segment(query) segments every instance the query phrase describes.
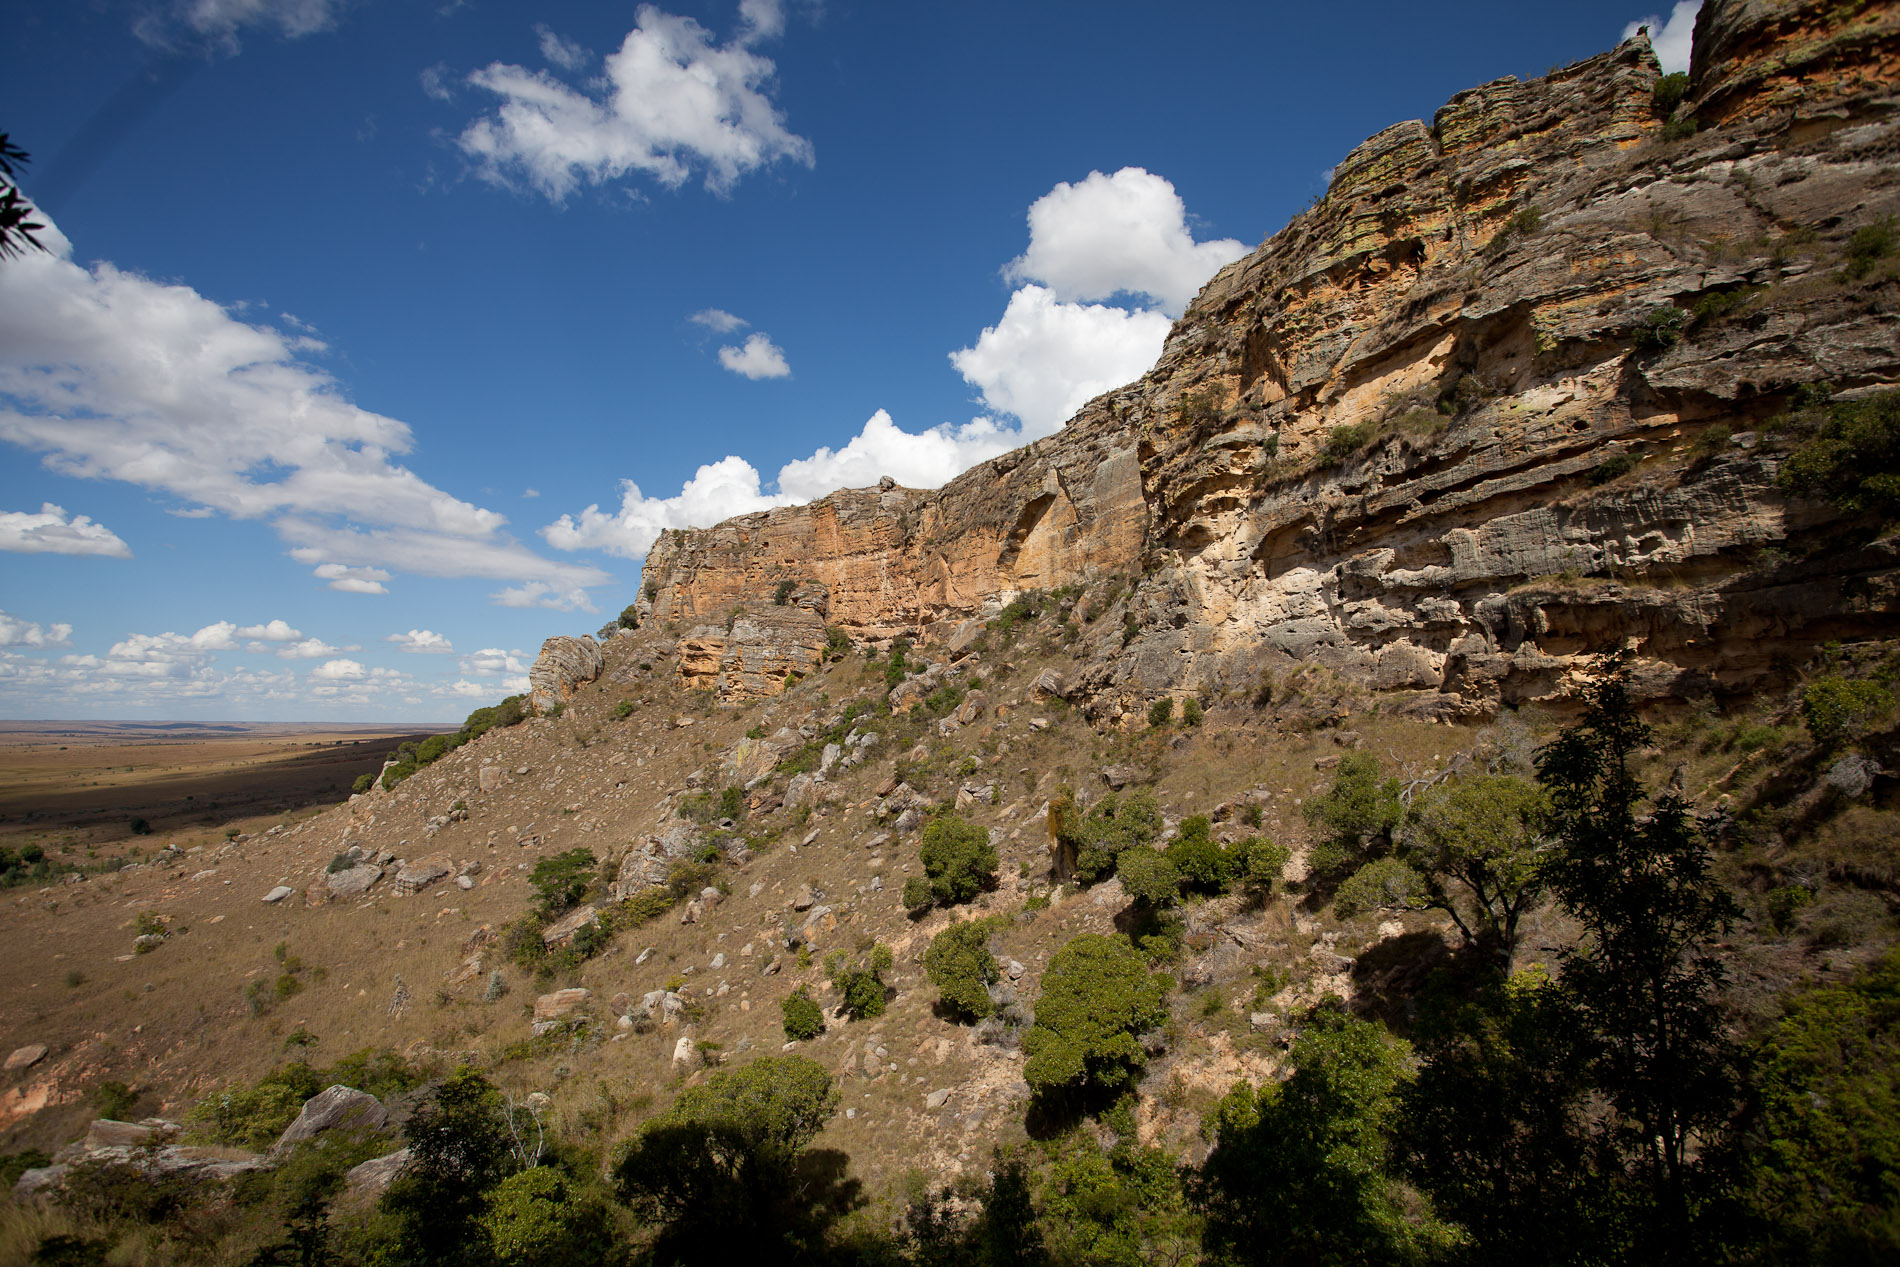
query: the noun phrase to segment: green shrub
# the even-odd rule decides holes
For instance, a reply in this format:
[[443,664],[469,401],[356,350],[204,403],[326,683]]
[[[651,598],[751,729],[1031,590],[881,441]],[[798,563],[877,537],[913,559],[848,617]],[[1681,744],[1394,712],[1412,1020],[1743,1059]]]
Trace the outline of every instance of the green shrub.
[[1657,80],[1652,91],[1652,104],[1657,116],[1665,120],[1670,119],[1687,94],[1690,79],[1686,72],[1673,72],[1662,76]]
[[1848,278],[1858,280],[1866,276],[1878,261],[1893,254],[1900,243],[1900,235],[1896,231],[1895,217],[1889,214],[1880,220],[1862,227],[1852,235],[1845,251],[1844,270]]
[[1263,899],[1270,896],[1279,882],[1291,855],[1287,847],[1262,838],[1257,838],[1247,843],[1245,881],[1248,889]]
[[1616,453],[1593,467],[1588,475],[1588,482],[1594,486],[1600,486],[1620,477],[1635,469],[1641,460],[1636,454],[1626,451]]
[[969,901],[997,882],[998,852],[990,843],[988,828],[967,822],[953,813],[943,813],[932,819],[925,828],[920,853],[932,903],[950,905]]
[[809,1041],[824,1031],[823,1011],[802,987],[782,1001],[782,1022],[785,1035],[788,1041]]
[[884,673],[884,677],[887,688],[894,688],[906,678],[908,670],[908,656],[910,645],[907,639],[897,638],[893,642]]
[[95,1109],[100,1117],[117,1121],[133,1121],[140,1093],[121,1081],[106,1081],[93,1090],[92,1101]]
[[634,629],[638,627],[638,617],[636,604],[628,604],[618,616],[617,623],[621,628]]
[[1148,723],[1151,728],[1164,728],[1172,722],[1174,703],[1172,696],[1163,696],[1153,701],[1148,711]]
[[1173,905],[1179,898],[1182,876],[1173,863],[1164,853],[1144,846],[1125,850],[1118,859],[1117,874],[1128,897],[1145,908],[1156,909]]
[[1204,711],[1199,699],[1190,695],[1183,703],[1181,720],[1184,726],[1195,727],[1199,725],[1203,719]]
[[326,866],[326,873],[335,874],[351,868],[355,865],[348,854],[344,852],[336,853]]
[[361,794],[370,791],[376,782],[378,775],[374,772],[366,772],[357,776],[352,785],[352,794]]
[[883,1015],[887,1002],[882,972],[890,969],[894,962],[891,951],[881,944],[874,944],[867,953],[853,958],[842,950],[834,951],[823,961],[827,977],[842,996],[841,1009],[854,1021]]
[[1680,342],[1690,317],[1688,312],[1673,305],[1664,304],[1651,309],[1633,329],[1632,338],[1637,348],[1651,352],[1666,350]]
[[536,908],[543,919],[552,919],[580,903],[596,874],[597,860],[591,851],[584,848],[577,848],[540,859],[530,873],[529,880],[537,895]]
[[614,1230],[611,1216],[603,1200],[580,1189],[579,1185],[556,1166],[536,1166],[507,1176],[485,1192],[478,1226],[495,1267],[592,1267],[615,1260]]
[[1695,135],[1699,129],[1699,121],[1692,115],[1666,121],[1661,133],[1662,139],[1666,141],[1675,141],[1687,139]]
[[1058,845],[1073,856],[1072,871],[1082,884],[1093,884],[1115,873],[1117,856],[1129,847],[1153,843],[1159,836],[1163,825],[1159,806],[1151,792],[1139,791],[1122,796],[1112,795],[1105,797],[1084,816],[1075,811],[1072,796],[1067,801],[1070,812],[1060,818],[1055,830]]
[[921,915],[935,903],[930,883],[922,877],[912,877],[905,882],[901,896],[901,900],[907,911],[914,915]]
[[797,581],[791,578],[781,579],[776,588],[773,601],[776,606],[785,606],[797,588]]
[[632,715],[635,710],[635,706],[630,700],[622,700],[616,704],[613,714],[616,719],[624,719]]
[[1794,449],[1781,466],[1777,481],[1788,492],[1827,500],[1846,513],[1874,516],[1884,521],[1900,516],[1900,390],[1892,390],[1826,407],[1821,413],[1812,435]]
[[987,988],[1000,978],[1000,968],[988,945],[992,925],[990,920],[979,919],[953,924],[935,936],[925,954],[924,965],[929,980],[938,988],[943,1008],[964,1020],[975,1021],[989,1015],[994,1008]]
[[1377,757],[1369,753],[1350,753],[1338,765],[1332,787],[1323,795],[1308,801],[1302,813],[1308,822],[1326,833],[1310,852],[1309,867],[1317,876],[1341,875],[1385,852],[1404,814],[1398,780],[1384,777]]
[[1137,1036],[1166,1020],[1164,999],[1173,982],[1163,974],[1153,974],[1125,937],[1082,933],[1057,952],[1044,975],[1032,1026],[1024,1038],[1024,1077],[1032,1089],[1043,1096],[1075,1091],[1116,1092],[1127,1086],[1145,1065],[1147,1056]]
[[1333,427],[1329,433],[1322,454],[1323,459],[1329,464],[1337,464],[1348,459],[1370,444],[1377,437],[1377,426],[1372,420],[1362,420],[1355,423]]
[[1878,682],[1845,678],[1838,674],[1827,674],[1812,681],[1803,693],[1800,708],[1805,724],[1816,745],[1824,750],[1831,749],[1858,736],[1893,703],[1891,693]]
[[1245,874],[1248,860],[1243,848],[1224,848],[1212,839],[1210,821],[1204,816],[1193,816],[1183,821],[1175,837],[1166,847],[1166,857],[1178,873],[1182,886],[1207,894],[1224,893]]

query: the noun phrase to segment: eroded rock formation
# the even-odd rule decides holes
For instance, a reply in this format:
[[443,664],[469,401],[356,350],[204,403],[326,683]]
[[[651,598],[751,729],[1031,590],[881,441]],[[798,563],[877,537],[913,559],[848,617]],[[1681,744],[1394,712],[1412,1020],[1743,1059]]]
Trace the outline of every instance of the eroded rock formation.
[[[1690,85],[1673,129],[1656,104],[1660,70],[1644,38],[1528,83],[1510,77],[1457,95],[1432,118],[1389,127],[1346,156],[1322,200],[1203,288],[1144,379],[1090,402],[1060,433],[976,468],[937,491],[865,489],[662,538],[649,557],[642,616],[684,629],[680,673],[732,700],[772,693],[820,655],[827,624],[857,640],[942,639],[1025,590],[1123,580],[1140,637],[1102,619],[1085,634],[1073,694],[1111,723],[1162,691],[1246,692],[1280,667],[1313,661],[1409,710],[1452,716],[1563,693],[1577,656],[1614,643],[1634,643],[1655,694],[1745,688],[1805,657],[1814,644],[1892,619],[1895,548],[1842,538],[1828,506],[1784,497],[1761,429],[1804,383],[1849,396],[1900,382],[1900,290],[1891,261],[1855,277],[1841,263],[1851,234],[1900,210],[1900,10],[1888,4],[1712,0],[1702,8]],[[785,583],[824,591],[823,603],[774,607]]]

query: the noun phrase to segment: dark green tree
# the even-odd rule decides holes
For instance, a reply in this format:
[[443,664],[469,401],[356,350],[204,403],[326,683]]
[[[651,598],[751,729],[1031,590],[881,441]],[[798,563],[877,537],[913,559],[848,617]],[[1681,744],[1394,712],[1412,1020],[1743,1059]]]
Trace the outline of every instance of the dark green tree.
[[537,894],[536,905],[542,919],[551,919],[578,904],[595,878],[597,862],[592,852],[584,848],[577,848],[539,859],[528,877]]
[[799,1159],[839,1106],[840,1095],[822,1065],[800,1056],[763,1057],[736,1070],[715,1072],[703,1086],[685,1088],[669,1112],[644,1124],[614,1169],[619,1195],[643,1218],[664,1225],[655,1262],[730,1263],[753,1254],[782,1253],[801,1222],[795,1179]]
[[1211,1262],[1224,1264],[1319,1265],[1426,1263],[1450,1247],[1457,1235],[1398,1174],[1390,1152],[1399,1091],[1409,1076],[1408,1045],[1387,1038],[1378,1026],[1349,1017],[1341,1007],[1323,1006],[1314,1012],[1292,1051],[1293,1073],[1284,1083],[1257,1088],[1243,1081],[1221,1102],[1203,1128],[1213,1146],[1192,1187],[1192,1197],[1207,1217],[1202,1242]]
[[1344,756],[1335,772],[1334,782],[1326,793],[1307,802],[1302,814],[1321,836],[1309,853],[1309,868],[1318,879],[1339,878],[1389,852],[1393,834],[1405,816],[1397,779],[1384,777],[1378,758],[1370,753],[1355,752]]
[[967,902],[996,883],[998,856],[985,827],[967,822],[952,812],[935,816],[925,827],[919,856],[925,871],[924,884],[918,887],[914,880],[906,884],[904,899],[908,908],[918,910],[931,904],[950,905]]
[[841,950],[834,951],[826,957],[824,965],[828,977],[841,994],[843,1011],[855,1021],[883,1015],[887,1005],[886,987],[881,974],[893,967],[894,959],[889,947],[874,943],[868,950],[854,957]]
[[1146,1054],[1137,1036],[1166,1020],[1164,998],[1173,983],[1165,974],[1153,974],[1125,937],[1082,933],[1057,952],[1044,975],[1032,1026],[1024,1039],[1024,1077],[1033,1090],[1047,1097],[1072,1093],[1113,1093],[1123,1089],[1146,1063]]
[[924,963],[927,976],[938,988],[943,1009],[962,1019],[976,1021],[988,1016],[994,1008],[987,988],[1000,978],[1000,967],[988,944],[992,925],[989,920],[979,919],[952,924],[935,936],[925,954]]
[[515,1170],[507,1122],[498,1090],[474,1069],[466,1066],[457,1069],[417,1108],[403,1128],[412,1159],[382,1196],[383,1209],[395,1217],[399,1228],[398,1261],[420,1265],[481,1263],[486,1257],[486,1238],[477,1226],[487,1191]]
[[1710,852],[1703,830],[1687,802],[1672,790],[1650,800],[1632,766],[1637,752],[1651,740],[1629,694],[1629,652],[1602,656],[1584,693],[1583,717],[1537,754],[1538,778],[1550,797],[1554,845],[1545,873],[1553,892],[1584,929],[1584,943],[1564,956],[1561,983],[1587,1036],[1591,1081],[1613,1109],[1600,1126],[1599,1140],[1625,1167],[1630,1252],[1670,1261],[1690,1259],[1692,1225],[1697,1199],[1697,1151],[1712,1142],[1734,1104],[1733,1068],[1717,999],[1724,973],[1713,952],[1739,910],[1710,869]]

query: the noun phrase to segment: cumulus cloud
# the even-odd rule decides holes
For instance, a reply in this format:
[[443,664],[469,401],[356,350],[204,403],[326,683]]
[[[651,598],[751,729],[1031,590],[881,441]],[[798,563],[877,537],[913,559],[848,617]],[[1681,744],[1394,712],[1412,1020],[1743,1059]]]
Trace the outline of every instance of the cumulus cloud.
[[397,633],[386,636],[384,641],[397,644],[397,649],[404,652],[422,654],[447,654],[453,652],[452,642],[446,637],[429,630],[412,629],[404,633]]
[[73,626],[67,623],[56,623],[45,626],[35,622],[25,621],[0,609],[0,647],[15,647],[22,646],[36,648],[64,645],[68,642]]
[[128,545],[111,530],[83,515],[68,517],[65,509],[46,501],[37,514],[26,512],[0,512],[0,550],[25,553],[52,553],[74,555],[91,555],[129,559],[133,555]]
[[364,679],[368,672],[362,663],[351,659],[331,659],[311,669],[308,675],[313,679],[324,681],[351,681]]
[[419,82],[425,95],[435,100],[446,102],[452,101],[454,94],[447,84],[449,69],[445,63],[437,63],[419,71]]
[[231,52],[238,51],[238,33],[251,27],[274,28],[287,38],[296,38],[331,28],[345,4],[340,0],[175,0],[167,6],[148,11],[134,23],[133,30],[139,39],[156,47],[171,47],[192,36]]
[[562,69],[572,72],[581,70],[591,59],[591,54],[578,43],[565,39],[544,24],[536,24],[534,29],[540,39],[540,50],[544,59]]
[[238,627],[234,632],[236,637],[270,642],[290,642],[302,639],[304,634],[281,619],[274,619],[264,624]]
[[1147,296],[1174,317],[1217,270],[1246,254],[1246,247],[1234,238],[1195,242],[1187,225],[1185,204],[1169,181],[1135,166],[1107,175],[1097,171],[1076,183],[1061,182],[1029,207],[1028,218],[1031,240],[1028,250],[1004,269],[1008,280],[1041,282],[1060,301],[1105,300],[1123,292]]
[[756,332],[747,337],[743,347],[725,346],[718,350],[718,359],[724,368],[752,380],[785,377],[791,372],[783,352],[762,332]]
[[749,323],[733,314],[717,308],[709,308],[690,314],[688,320],[720,334],[727,334],[747,326]]
[[1702,0],[1678,0],[1666,21],[1659,15],[1652,15],[1634,20],[1625,26],[1621,39],[1626,40],[1634,37],[1641,26],[1647,26],[1652,47],[1664,73],[1687,72],[1690,64],[1694,26]]
[[526,653],[519,650],[505,650],[498,648],[485,648],[462,658],[460,662],[460,672],[466,675],[490,677],[504,675],[525,675],[529,668]]
[[495,701],[500,697],[527,693],[531,687],[526,675],[504,679],[500,682],[460,679],[444,688],[445,692],[452,696],[487,702]]
[[950,359],[962,376],[980,391],[986,406],[1021,419],[1026,437],[1054,434],[1081,405],[1100,393],[1130,382],[1151,368],[1160,353],[1172,322],[1158,311],[1059,302],[1053,292],[1033,284],[1019,289],[1011,298],[1001,321],[984,330],[974,346],[951,353]]
[[541,608],[560,611],[580,609],[590,611],[598,610],[580,594],[557,583],[537,580],[496,591],[490,595],[491,601],[500,606],[512,608]]
[[753,0],[742,10],[744,24],[738,37],[722,46],[696,21],[643,5],[621,48],[606,57],[603,79],[578,89],[550,74],[499,62],[469,74],[467,82],[502,99],[498,109],[466,126],[458,142],[485,178],[507,186],[523,182],[557,203],[583,184],[605,184],[636,172],[674,189],[702,170],[707,189],[726,193],[748,172],[780,160],[812,165],[811,143],[789,131],[768,94],[775,64],[752,50],[751,43],[783,26],[777,5]]
[[[1137,168],[1059,185],[1030,209],[1031,247],[1006,270],[1015,280],[1029,279],[1011,298],[1000,321],[982,332],[974,346],[951,353],[951,361],[994,414],[1014,417],[1016,425],[987,416],[912,433],[900,429],[885,410],[878,410],[847,443],[783,465],[769,484],[753,464],[734,454],[700,467],[675,496],[648,496],[634,480],[622,480],[619,508],[604,510],[596,503],[540,529],[547,543],[560,550],[590,549],[641,560],[665,529],[705,527],[728,518],[815,499],[841,487],[865,487],[886,475],[910,487],[937,487],[975,464],[1058,430],[1086,400],[1138,377],[1154,364],[1171,326],[1166,307],[1183,305],[1214,271],[1244,252],[1236,241],[1193,242],[1184,206],[1169,181]],[[746,324],[723,310],[707,309],[689,320],[726,333]],[[1121,294],[1148,296],[1160,307],[1122,307],[1078,301]],[[743,352],[729,346],[719,354],[729,369]],[[763,333],[747,340],[771,348]]]
[[[356,647],[341,647],[328,644],[317,638],[309,638],[274,649],[273,654],[282,659],[318,659],[335,655],[340,652],[358,650]],[[260,647],[254,646],[250,650],[256,650]]]
[[503,533],[504,517],[437,489],[394,459],[414,446],[405,423],[352,406],[331,376],[299,359],[316,346],[308,337],[242,321],[188,287],[158,283],[101,263],[87,270],[72,262],[70,242],[49,227],[49,253],[31,253],[0,271],[0,439],[41,454],[48,469],[71,477],[120,480],[179,498],[195,509],[269,521],[295,548],[291,554],[339,589],[384,593],[389,559],[409,571],[442,576],[479,575],[513,580],[553,574],[569,592],[609,581],[605,572],[549,562]]
[[373,594],[385,594],[389,591],[384,583],[391,578],[389,572],[372,567],[355,567],[334,563],[319,564],[313,571],[313,575],[327,582],[330,589],[342,592]]

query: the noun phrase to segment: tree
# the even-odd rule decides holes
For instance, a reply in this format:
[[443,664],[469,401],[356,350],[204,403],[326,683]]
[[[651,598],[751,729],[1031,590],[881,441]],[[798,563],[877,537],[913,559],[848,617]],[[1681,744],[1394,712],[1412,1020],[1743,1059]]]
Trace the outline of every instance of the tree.
[[669,1112],[644,1124],[614,1169],[618,1192],[642,1217],[665,1225],[656,1262],[720,1263],[781,1246],[783,1234],[797,1222],[794,1176],[798,1160],[837,1109],[841,1096],[820,1064],[800,1056],[763,1057],[736,1070],[715,1072],[703,1086],[685,1088]]
[[1302,812],[1309,823],[1326,833],[1309,853],[1309,869],[1320,878],[1343,875],[1389,851],[1392,834],[1404,817],[1398,780],[1384,777],[1378,758],[1369,753],[1350,753],[1340,761],[1332,787],[1325,794],[1309,801]]
[[886,1008],[885,985],[880,974],[893,966],[894,959],[889,948],[881,944],[873,944],[867,953],[855,959],[842,950],[835,951],[826,957],[824,966],[829,979],[842,995],[842,1008],[854,1021],[882,1015]]
[[1114,1092],[1126,1086],[1146,1063],[1146,1054],[1136,1035],[1159,1025],[1167,1016],[1163,1001],[1172,981],[1165,974],[1152,974],[1125,937],[1082,933],[1057,952],[1045,974],[1032,1025],[1024,1040],[1026,1082],[1041,1095],[1059,1095],[1069,1092]]
[[459,1264],[471,1261],[472,1247],[481,1236],[475,1222],[482,1213],[485,1193],[514,1170],[507,1123],[498,1090],[474,1069],[466,1066],[457,1069],[411,1116],[403,1129],[412,1159],[384,1193],[382,1207],[397,1218],[404,1261],[420,1264]]
[[1317,1008],[1292,1051],[1293,1074],[1284,1083],[1257,1088],[1243,1081],[1216,1107],[1206,1128],[1213,1146],[1192,1186],[1192,1197],[1207,1217],[1202,1242],[1213,1262],[1300,1265],[1425,1262],[1455,1241],[1455,1234],[1395,1172],[1390,1152],[1398,1092],[1410,1074],[1408,1045],[1387,1038],[1378,1026],[1349,1017],[1340,1006]]
[[30,161],[29,154],[9,141],[8,134],[0,132],[0,260],[25,254],[27,248],[48,251],[48,247],[35,236],[46,225],[32,219],[35,209],[22,193],[17,184],[18,171]]
[[1363,909],[1440,910],[1452,919],[1467,945],[1477,948],[1503,977],[1511,972],[1521,916],[1543,898],[1545,887],[1540,866],[1541,833],[1548,813],[1548,799],[1540,788],[1527,780],[1508,775],[1465,778],[1416,802],[1393,855],[1367,864],[1340,886],[1335,909],[1344,916]]
[[1183,877],[1167,854],[1145,847],[1138,847],[1124,852],[1118,860],[1118,872],[1124,890],[1130,898],[1149,911],[1174,905],[1179,899]]
[[1585,945],[1563,956],[1562,986],[1577,1012],[1591,1047],[1591,1080],[1614,1107],[1601,1139],[1629,1167],[1636,1252],[1667,1258],[1687,1256],[1693,1203],[1694,1156],[1733,1105],[1731,1054],[1722,1032],[1717,996],[1724,974],[1712,951],[1739,911],[1712,873],[1706,837],[1686,801],[1672,790],[1648,802],[1630,761],[1651,738],[1629,695],[1629,652],[1602,656],[1584,693],[1583,718],[1538,752],[1536,773],[1551,799],[1554,846],[1546,872],[1552,891],[1584,928]]
[[817,1003],[811,999],[802,986],[782,1001],[782,1024],[786,1038],[790,1041],[807,1041],[818,1036],[824,1029],[823,1013]]
[[596,859],[592,852],[582,847],[539,859],[528,877],[537,894],[537,909],[543,919],[551,919],[579,903],[595,875]]
[[975,1021],[989,1015],[994,1008],[987,988],[1000,978],[1000,968],[988,945],[991,926],[990,921],[978,919],[953,924],[936,935],[925,953],[924,964],[927,976],[939,989],[942,1006],[948,1011],[966,1020]]
[[489,1191],[479,1223],[495,1262],[505,1267],[593,1267],[606,1262],[613,1247],[611,1221],[607,1207],[593,1195],[577,1192],[575,1182],[555,1167],[539,1166],[510,1175]]
[[1212,839],[1210,819],[1197,815],[1182,821],[1175,837],[1166,847],[1166,857],[1178,872],[1183,886],[1205,894],[1223,893],[1247,870],[1247,844],[1226,849]]
[[1163,827],[1160,809],[1153,795],[1142,790],[1123,797],[1106,796],[1084,815],[1076,806],[1072,795],[1060,796],[1051,808],[1051,831],[1057,846],[1059,874],[1068,868],[1081,883],[1093,884],[1115,873],[1117,859],[1124,850],[1156,841]]
[[1749,1218],[1735,1230],[1760,1261],[1775,1264],[1892,1262],[1900,1257],[1900,1080],[1900,951],[1891,949],[1853,981],[1813,991],[1795,1002],[1764,1047],[1756,1066],[1758,1112],[1742,1140],[1740,1191]]
[[[925,887],[919,888],[907,881],[905,896],[906,906],[913,910],[933,904],[951,905],[968,901],[996,883],[998,852],[990,843],[988,829],[966,821],[951,812],[934,817],[925,828],[920,853],[925,872]],[[912,902],[917,897],[926,898],[921,902]]]

